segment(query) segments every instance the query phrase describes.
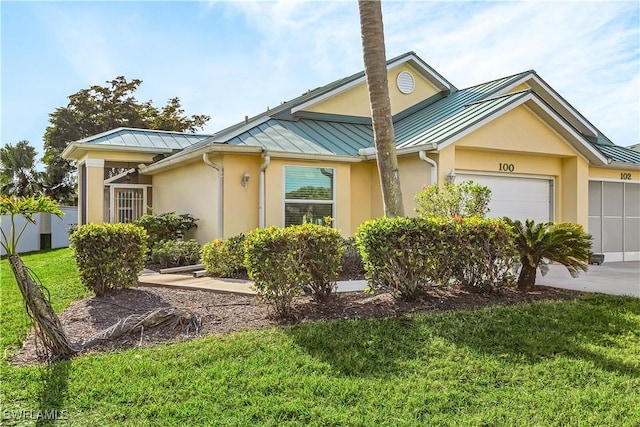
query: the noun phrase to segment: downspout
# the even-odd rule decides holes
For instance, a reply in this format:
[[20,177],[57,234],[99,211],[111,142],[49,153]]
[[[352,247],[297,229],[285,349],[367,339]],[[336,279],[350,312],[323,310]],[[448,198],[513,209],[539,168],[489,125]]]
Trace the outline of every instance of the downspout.
[[219,165],[210,161],[207,153],[203,153],[202,159],[205,164],[215,169],[218,173],[218,205],[219,209],[218,222],[218,228],[219,238],[223,238],[224,234],[223,233],[223,187],[223,168]]
[[419,151],[419,158],[424,161],[431,165],[430,182],[431,180],[430,185],[437,185],[437,178],[438,174],[437,167],[437,163],[426,155],[426,151],[422,150],[424,151]]
[[270,157],[267,151],[263,150],[262,156],[264,160],[260,167],[259,184],[259,228],[264,228],[266,223],[265,202],[266,195],[265,182],[265,172],[266,168],[270,165]]

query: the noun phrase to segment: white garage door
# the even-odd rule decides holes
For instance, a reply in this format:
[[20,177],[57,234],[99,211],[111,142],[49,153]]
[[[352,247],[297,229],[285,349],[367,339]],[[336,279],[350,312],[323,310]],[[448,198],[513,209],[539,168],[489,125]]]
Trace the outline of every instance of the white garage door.
[[487,216],[493,218],[499,218],[505,216],[523,221],[530,218],[538,222],[544,222],[553,220],[553,181],[548,179],[506,176],[481,175],[462,173],[458,173],[455,180],[458,183],[471,180],[491,188],[491,201],[489,207],[490,211]]

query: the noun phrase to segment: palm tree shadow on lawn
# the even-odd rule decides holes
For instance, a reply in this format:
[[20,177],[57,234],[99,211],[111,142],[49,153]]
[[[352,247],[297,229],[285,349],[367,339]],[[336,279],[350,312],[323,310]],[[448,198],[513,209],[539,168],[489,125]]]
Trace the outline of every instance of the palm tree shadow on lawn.
[[640,315],[640,303],[636,298],[620,299],[604,296],[590,296],[574,301],[540,303],[480,310],[452,312],[423,316],[406,315],[397,318],[377,319],[299,325],[288,330],[295,342],[312,356],[327,363],[345,376],[383,376],[401,372],[405,364],[414,362],[426,363],[450,351],[447,347],[451,345],[482,355],[488,355],[512,364],[535,364],[561,355],[566,357],[590,362],[599,369],[635,377],[640,376],[640,366],[614,359],[589,349],[590,346],[605,347],[615,346],[615,339],[638,329],[638,322],[628,318],[629,314]]

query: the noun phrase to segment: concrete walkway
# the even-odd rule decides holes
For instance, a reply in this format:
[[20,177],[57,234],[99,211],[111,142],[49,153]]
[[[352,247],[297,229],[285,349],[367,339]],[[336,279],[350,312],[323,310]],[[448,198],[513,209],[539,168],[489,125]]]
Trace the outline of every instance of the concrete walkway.
[[593,292],[610,294],[615,295],[632,295],[640,298],[640,261],[628,261],[626,262],[606,262],[601,265],[590,265],[588,271],[580,274],[578,278],[572,278],[564,266],[555,264],[549,266],[550,270],[546,276],[542,277],[539,271],[536,281],[536,285],[547,286],[587,292]]
[[[191,275],[183,274],[163,274],[152,272],[144,272],[139,277],[139,286],[157,286],[184,289],[201,290],[207,290],[221,292],[228,292],[253,295],[256,293],[252,288],[253,282],[248,280],[207,277],[202,277],[196,278]],[[343,281],[337,282],[337,292],[363,291],[366,286],[366,280],[354,280],[352,281]]]
[[[599,265],[590,265],[588,272],[580,274],[579,278],[572,278],[566,268],[560,265],[550,265],[550,272],[543,278],[538,271],[536,285],[554,287],[587,292],[595,292],[616,295],[632,295],[640,298],[640,260],[630,262],[612,262]],[[204,290],[245,294],[255,294],[252,281],[246,280],[205,277],[196,278],[191,275],[183,274],[161,274],[154,272],[144,272],[139,277],[140,286],[160,286],[185,289]],[[337,292],[363,291],[367,284],[365,280],[337,281]]]

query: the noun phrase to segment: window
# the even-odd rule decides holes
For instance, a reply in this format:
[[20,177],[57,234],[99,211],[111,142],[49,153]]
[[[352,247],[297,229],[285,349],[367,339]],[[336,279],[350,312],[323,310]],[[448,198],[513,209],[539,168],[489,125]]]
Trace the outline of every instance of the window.
[[325,217],[334,217],[334,168],[307,167],[301,166],[285,166],[285,185],[284,218],[285,226],[306,223],[323,224]]
[[135,184],[114,184],[108,186],[108,189],[105,193],[105,209],[105,220],[112,223],[121,222],[125,223],[134,221],[138,219],[147,212],[148,190],[147,185]]

